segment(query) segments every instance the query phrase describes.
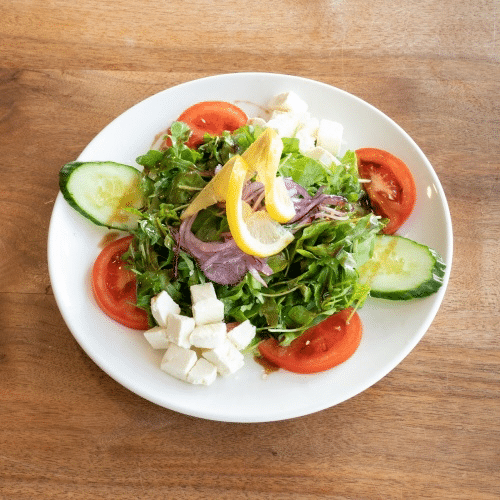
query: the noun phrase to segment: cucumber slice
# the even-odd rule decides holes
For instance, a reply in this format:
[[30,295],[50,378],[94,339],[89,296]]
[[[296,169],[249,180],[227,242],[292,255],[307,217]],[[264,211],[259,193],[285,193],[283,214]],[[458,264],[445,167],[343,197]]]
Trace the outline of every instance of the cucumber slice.
[[81,214],[96,224],[115,229],[130,230],[137,226],[138,217],[125,210],[126,207],[133,207],[138,209],[144,206],[145,199],[144,192],[141,188],[141,172],[134,167],[112,162],[71,162],[62,167],[59,176],[59,186],[64,197],[70,205]]
[[392,235],[377,235],[375,239],[374,253],[371,259],[359,268],[360,283],[370,285],[370,295],[374,297],[395,300],[407,300],[429,296],[434,293],[442,286],[446,267],[441,257],[433,249],[404,237]]

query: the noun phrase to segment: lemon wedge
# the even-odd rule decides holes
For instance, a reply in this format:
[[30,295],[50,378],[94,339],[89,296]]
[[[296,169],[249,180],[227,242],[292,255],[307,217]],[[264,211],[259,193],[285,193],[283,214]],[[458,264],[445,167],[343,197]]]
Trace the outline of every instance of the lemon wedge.
[[265,210],[255,211],[242,199],[243,187],[247,179],[248,173],[251,169],[245,160],[240,156],[235,156],[228,183],[231,187],[226,196],[226,211],[229,227],[232,235],[239,248],[246,253],[258,257],[266,257],[277,254],[287,246],[294,238],[293,234],[286,229]]
[[293,203],[287,191],[282,178],[276,176],[278,170],[283,148],[283,143],[277,132],[272,128],[266,128],[263,132],[249,148],[241,155],[248,165],[250,170],[257,172],[257,179],[264,184],[266,208],[270,216],[278,222],[285,223],[294,217],[295,211]]

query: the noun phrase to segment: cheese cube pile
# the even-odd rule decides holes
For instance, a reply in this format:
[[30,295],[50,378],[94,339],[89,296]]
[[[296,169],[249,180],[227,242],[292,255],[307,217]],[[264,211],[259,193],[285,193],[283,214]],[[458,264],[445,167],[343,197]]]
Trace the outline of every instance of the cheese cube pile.
[[152,314],[158,325],[144,332],[145,338],[154,349],[164,349],[165,353],[160,366],[162,370],[179,379],[194,384],[210,385],[216,380],[217,374],[227,376],[239,370],[244,364],[244,356],[240,351],[246,348],[254,338],[257,329],[247,320],[228,332],[224,319],[224,305],[217,297],[212,283],[190,286],[193,317],[181,315],[180,307],[176,304],[167,292],[163,291],[151,299],[151,308]]
[[269,102],[268,106],[271,111],[271,117],[267,122],[261,118],[253,118],[249,120],[249,124],[258,125],[262,127],[270,127],[275,129],[280,137],[297,138],[299,142],[299,151],[305,156],[313,158],[329,167],[334,163],[339,164],[338,157],[341,151],[343,131],[343,127],[340,123],[325,119],[318,120],[310,115],[307,103],[296,94],[291,91],[276,96]]

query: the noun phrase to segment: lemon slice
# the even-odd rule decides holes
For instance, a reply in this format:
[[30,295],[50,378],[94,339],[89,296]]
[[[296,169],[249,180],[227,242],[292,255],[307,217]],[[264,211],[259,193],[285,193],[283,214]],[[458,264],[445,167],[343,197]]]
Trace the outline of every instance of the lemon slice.
[[266,128],[262,134],[250,146],[242,155],[250,169],[257,172],[257,179],[264,184],[266,208],[270,216],[278,222],[285,223],[295,216],[295,211],[293,203],[287,191],[282,178],[276,176],[278,170],[283,148],[283,143],[277,132],[272,128]]
[[229,227],[232,235],[239,248],[246,253],[258,257],[267,257],[278,253],[286,247],[294,238],[293,234],[282,226],[265,210],[254,212],[248,204],[242,200],[242,191],[250,168],[242,157],[236,156],[232,166],[229,182],[231,189],[227,192],[226,203],[226,211]]
[[226,162],[226,164],[221,169],[200,192],[181,215],[181,219],[188,217],[214,204],[225,200],[229,185],[229,179],[236,157],[236,155]]
[[[263,182],[266,207],[270,216],[279,223],[285,223],[294,217],[295,211],[293,203],[287,191],[282,178],[276,176],[279,166],[283,145],[282,141],[275,130],[268,127],[241,156],[245,160],[248,167],[246,178],[248,181],[256,172],[258,181]],[[191,216],[215,203],[225,201],[230,186],[229,179],[236,157],[232,157],[194,199],[181,216],[181,219]]]
[[265,202],[267,210],[273,219],[281,223],[285,223],[291,220],[296,214],[295,209],[282,177],[276,177],[270,188],[265,191]]

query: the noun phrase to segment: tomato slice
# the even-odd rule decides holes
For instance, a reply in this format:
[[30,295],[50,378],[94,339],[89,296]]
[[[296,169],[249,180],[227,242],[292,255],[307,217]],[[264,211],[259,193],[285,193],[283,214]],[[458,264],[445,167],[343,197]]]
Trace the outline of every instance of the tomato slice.
[[367,193],[374,211],[378,215],[389,219],[389,224],[382,230],[386,234],[393,234],[408,219],[414,208],[416,200],[416,186],[410,170],[403,161],[386,151],[374,148],[364,148],[356,150],[358,161],[358,169],[360,177],[371,182],[363,183],[363,187]]
[[286,347],[280,346],[276,339],[270,338],[259,343],[258,348],[261,355],[270,362],[286,370],[297,373],[315,373],[327,370],[344,362],[352,356],[360,344],[362,333],[362,325],[359,316],[351,307],[335,314],[308,330]]
[[136,281],[135,274],[126,268],[122,256],[128,249],[133,236],[128,236],[111,242],[101,251],[94,264],[92,272],[92,285],[95,298],[99,306],[109,317],[126,326],[135,329],[144,330],[149,328],[147,312],[135,306],[136,302]]
[[221,101],[206,101],[195,104],[184,111],[177,120],[185,123],[191,128],[192,134],[186,144],[189,148],[194,148],[203,143],[203,137],[205,133],[215,136],[220,135],[225,131],[232,132],[238,128],[246,124],[248,119],[246,114],[238,107],[230,103]]

